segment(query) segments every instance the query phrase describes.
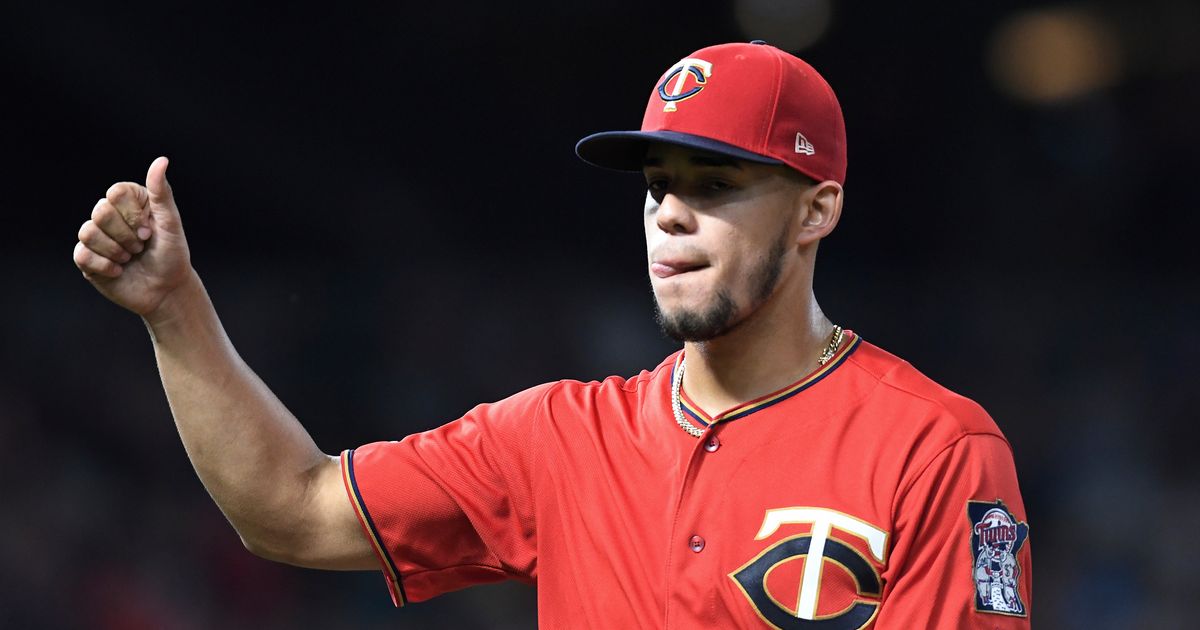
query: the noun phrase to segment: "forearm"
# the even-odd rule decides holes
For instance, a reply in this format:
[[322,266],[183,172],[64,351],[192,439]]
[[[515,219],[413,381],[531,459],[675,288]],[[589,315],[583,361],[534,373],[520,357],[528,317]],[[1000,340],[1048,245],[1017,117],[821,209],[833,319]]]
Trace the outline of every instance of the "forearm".
[[304,428],[240,357],[229,340],[199,278],[193,271],[188,281],[174,292],[146,322],[151,335],[163,384],[185,450],[205,487],[250,549],[268,557],[287,559],[288,549],[296,547],[313,527],[305,515],[311,513],[309,490],[317,477],[336,464],[319,450]]

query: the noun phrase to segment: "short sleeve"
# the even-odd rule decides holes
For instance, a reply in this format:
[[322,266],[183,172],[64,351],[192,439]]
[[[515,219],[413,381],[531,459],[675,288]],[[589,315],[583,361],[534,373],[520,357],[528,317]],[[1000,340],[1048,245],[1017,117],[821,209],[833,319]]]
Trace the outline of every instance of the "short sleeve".
[[875,627],[879,630],[918,628],[955,629],[962,628],[1029,629],[1032,579],[1029,528],[1010,447],[1004,439],[994,434],[971,434],[960,438],[935,456],[900,495],[896,508],[895,535],[888,565],[884,598]]
[[536,529],[534,521],[533,462],[537,431],[549,385],[524,391],[497,403],[478,406],[459,419],[433,430],[409,436],[398,442],[375,442],[341,454],[345,487],[366,534],[379,557],[394,602],[399,606],[472,585],[509,579],[533,582],[536,578]]

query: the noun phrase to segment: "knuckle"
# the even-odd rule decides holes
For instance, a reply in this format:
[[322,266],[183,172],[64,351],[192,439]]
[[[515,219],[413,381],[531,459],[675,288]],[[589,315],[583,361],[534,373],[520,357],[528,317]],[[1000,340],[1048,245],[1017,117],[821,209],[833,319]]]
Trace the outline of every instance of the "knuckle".
[[113,273],[116,264],[80,243],[76,248],[73,258],[77,267],[86,274],[96,274],[105,275]]
[[107,190],[104,197],[111,202],[115,202],[121,198],[125,191],[125,183],[119,182],[111,185]]
[[123,219],[112,205],[107,203],[97,207],[93,214],[92,222],[95,228],[95,238],[103,234],[124,246],[132,246],[136,239]]
[[85,271],[92,274],[103,275],[111,275],[115,270],[116,264],[109,260],[93,252],[89,251],[85,262],[80,265],[81,270]]
[[111,205],[105,200],[101,200],[93,209],[91,216],[93,222],[100,223],[106,220],[114,211]]
[[102,241],[101,237],[103,233],[99,227],[94,223],[90,222],[81,229],[79,240],[90,248],[93,248]]
[[139,193],[142,186],[133,182],[117,182],[110,186],[105,195],[106,199],[115,205],[124,201],[136,203],[140,195]]
[[112,185],[106,193],[106,199],[117,211],[123,218],[132,224],[140,219],[147,194],[142,186],[129,182],[121,182]]
[[82,269],[87,265],[91,251],[81,242],[75,246],[72,258],[76,265]]

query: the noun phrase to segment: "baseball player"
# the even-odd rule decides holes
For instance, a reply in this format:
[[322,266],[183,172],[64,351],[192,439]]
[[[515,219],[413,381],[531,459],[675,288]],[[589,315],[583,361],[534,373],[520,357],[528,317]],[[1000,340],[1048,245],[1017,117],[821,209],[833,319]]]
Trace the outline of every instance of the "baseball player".
[[812,292],[817,244],[836,227],[842,210],[847,145],[840,105],[826,81],[805,62],[763,42],[704,47],[665,69],[651,92],[640,131],[598,133],[581,140],[576,151],[589,164],[644,174],[648,188],[644,209],[648,272],[661,326],[684,347],[638,376],[585,383],[567,380],[540,385],[493,404],[480,405],[440,428],[327,456],[234,351],[193,267],[162,157],[151,164],[145,183],[112,185],[81,229],[73,260],[102,294],[145,319],[181,437],[199,476],[251,552],[301,566],[340,569],[381,568],[396,606],[474,584],[510,579],[537,585],[540,623],[543,628],[1028,628],[1031,570],[1027,523],[1009,444],[985,411],[823,315]]

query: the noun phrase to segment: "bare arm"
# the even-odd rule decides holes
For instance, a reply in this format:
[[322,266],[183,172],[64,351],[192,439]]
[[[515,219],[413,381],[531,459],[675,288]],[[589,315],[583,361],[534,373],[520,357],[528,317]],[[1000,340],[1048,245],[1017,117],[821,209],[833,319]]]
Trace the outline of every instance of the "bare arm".
[[370,569],[379,566],[345,495],[338,460],[321,452],[303,427],[242,360],[227,337],[197,273],[193,270],[177,209],[165,177],[167,162],[161,157],[150,166],[145,187],[130,183],[115,184],[95,207],[91,220],[82,226],[73,258],[82,272],[108,299],[142,316],[151,335],[163,383],[182,442],[203,484],[252,552],[271,559],[309,567],[336,569]]

